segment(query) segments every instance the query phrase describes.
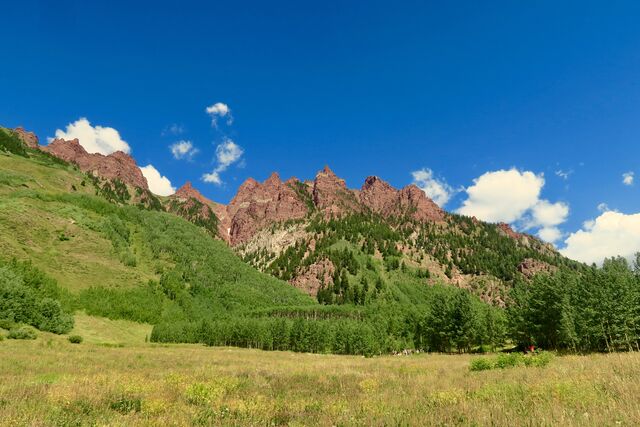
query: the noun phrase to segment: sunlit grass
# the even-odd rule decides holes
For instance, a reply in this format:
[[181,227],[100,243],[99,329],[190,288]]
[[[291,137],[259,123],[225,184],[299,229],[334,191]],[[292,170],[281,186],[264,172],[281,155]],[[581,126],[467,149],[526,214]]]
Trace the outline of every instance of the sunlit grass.
[[[520,367],[477,372],[469,371],[470,362],[477,356],[427,355],[370,358],[303,354],[183,345],[159,346],[142,342],[142,330],[133,333],[125,347],[107,347],[89,343],[71,344],[64,338],[42,333],[36,341],[0,341],[0,425],[63,425],[72,423],[107,425],[274,425],[614,425],[639,425],[640,418],[640,353],[557,357],[546,367]],[[103,327],[90,318],[81,316],[78,328],[87,332],[108,329],[114,334],[111,324]]]

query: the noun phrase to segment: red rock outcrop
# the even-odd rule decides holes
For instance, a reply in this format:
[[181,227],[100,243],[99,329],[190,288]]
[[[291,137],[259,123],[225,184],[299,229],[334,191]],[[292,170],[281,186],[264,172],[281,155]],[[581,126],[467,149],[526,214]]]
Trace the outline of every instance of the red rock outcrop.
[[14,129],[14,131],[27,147],[34,149],[39,149],[39,140],[35,133],[27,131],[22,127],[18,127]]
[[107,179],[119,179],[125,183],[139,188],[148,189],[148,184],[146,179],[132,157],[125,153],[120,151],[115,152],[106,156],[98,153],[92,154],[88,153],[80,144],[78,139],[71,140],[55,139],[48,146],[41,148],[54,156],[69,162],[77,164],[82,171],[87,172],[99,177]]
[[360,210],[355,193],[347,188],[344,180],[336,176],[334,172],[326,165],[325,168],[317,173],[313,185],[312,195],[314,203],[317,209],[324,213],[325,217],[340,216],[347,212]]
[[333,275],[335,271],[335,267],[331,261],[327,259],[323,259],[308,266],[302,271],[298,271],[296,275],[289,283],[306,293],[315,297],[323,285],[328,286],[333,284]]
[[410,185],[400,190],[397,190],[381,179],[375,176],[371,176],[366,179],[358,195],[360,202],[375,212],[379,213],[384,216],[400,216],[409,214],[416,219],[422,221],[429,221],[440,222],[444,220],[445,216],[444,211],[426,196],[424,192],[414,185]]
[[554,266],[547,263],[546,262],[531,258],[525,258],[518,266],[518,271],[522,274],[527,278],[531,278],[535,275],[541,273],[545,273],[549,274],[557,271],[557,267]]
[[308,207],[304,200],[294,188],[299,182],[295,177],[283,183],[278,174],[274,173],[262,184],[251,178],[242,184],[237,193],[228,206],[227,211],[229,218],[229,240],[232,245],[236,245],[249,239],[259,230],[274,223],[303,218],[308,214]]
[[228,240],[228,235],[226,222],[226,206],[220,204],[212,201],[203,196],[198,190],[194,188],[190,182],[186,182],[185,184],[169,197],[169,201],[166,205],[166,209],[170,212],[182,217],[189,221],[202,226],[211,232],[216,234],[224,240]]

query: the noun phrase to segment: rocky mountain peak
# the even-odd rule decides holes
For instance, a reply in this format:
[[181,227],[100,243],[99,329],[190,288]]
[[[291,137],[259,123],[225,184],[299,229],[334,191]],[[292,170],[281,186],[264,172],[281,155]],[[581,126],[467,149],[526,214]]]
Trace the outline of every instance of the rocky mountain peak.
[[23,142],[27,147],[34,149],[39,149],[39,140],[36,134],[30,131],[26,131],[23,127],[20,126],[13,129],[16,134]]
[[229,239],[232,245],[240,244],[251,238],[258,231],[271,224],[305,217],[308,212],[308,208],[305,202],[289,184],[291,180],[283,183],[278,173],[274,173],[262,183],[250,178],[243,183],[227,208],[229,220]]
[[148,184],[146,179],[132,157],[124,152],[118,151],[106,156],[98,153],[89,153],[83,148],[78,139],[69,140],[59,139],[55,139],[48,146],[41,148],[54,156],[66,161],[77,164],[82,171],[91,173],[96,176],[107,179],[118,179],[127,184],[144,189],[148,190]]
[[173,196],[180,199],[186,200],[190,198],[193,198],[201,202],[207,204],[212,202],[203,196],[198,190],[193,187],[190,181],[188,181],[175,192]]

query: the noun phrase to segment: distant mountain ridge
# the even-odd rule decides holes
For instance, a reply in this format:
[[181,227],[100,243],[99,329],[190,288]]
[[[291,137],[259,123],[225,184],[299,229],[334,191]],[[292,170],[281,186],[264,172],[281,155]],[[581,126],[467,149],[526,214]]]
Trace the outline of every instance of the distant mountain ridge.
[[[227,206],[205,198],[189,181],[170,197],[160,198],[162,209],[180,216],[204,228],[227,243],[248,262],[257,268],[287,281],[311,295],[318,296],[331,290],[333,300],[344,300],[347,290],[335,286],[346,280],[354,286],[363,286],[368,279],[390,281],[394,269],[408,268],[422,276],[420,280],[426,284],[443,282],[470,289],[486,300],[500,304],[504,302],[505,284],[519,275],[525,278],[542,271],[550,271],[558,265],[566,262],[553,247],[530,235],[516,232],[507,224],[491,224],[445,212],[419,188],[412,184],[398,190],[377,176],[368,176],[360,189],[351,189],[326,165],[312,180],[303,182],[294,177],[284,181],[275,172],[262,183],[250,178],[244,182]],[[148,192],[148,184],[132,156],[117,151],[107,156],[87,153],[77,139],[69,141],[57,138],[47,146],[39,146],[37,136],[18,127],[14,132],[29,148],[37,148],[65,161],[76,164],[82,170],[102,179],[119,181],[143,192]],[[385,269],[369,273],[363,265],[349,269],[335,254],[338,247],[349,251],[367,265],[369,258],[384,261]]]

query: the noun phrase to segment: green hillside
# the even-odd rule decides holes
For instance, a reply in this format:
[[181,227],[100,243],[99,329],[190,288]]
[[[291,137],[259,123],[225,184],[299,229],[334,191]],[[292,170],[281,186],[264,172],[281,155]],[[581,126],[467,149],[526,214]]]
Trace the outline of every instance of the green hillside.
[[[545,251],[520,246],[488,226],[453,215],[443,230],[432,230],[428,224],[416,234],[414,225],[401,220],[394,226],[373,215],[351,215],[337,221],[314,221],[306,226],[321,237],[306,257],[307,243],[298,243],[277,256],[264,252],[245,252],[245,263],[225,243],[214,238],[207,224],[195,224],[163,210],[168,203],[142,190],[129,187],[117,180],[105,180],[82,173],[75,167],[38,150],[27,149],[13,133],[0,128],[0,328],[13,338],[35,338],[33,328],[57,334],[78,333],[95,343],[115,344],[146,339],[157,342],[183,342],[305,352],[375,355],[408,349],[451,352],[487,351],[507,345],[530,346],[577,351],[613,351],[637,349],[640,342],[640,255],[632,270],[625,259],[606,260],[602,268],[584,266]],[[294,271],[322,257],[328,258],[335,267],[332,285],[323,284],[316,300],[287,283]],[[556,269],[529,277],[514,273],[523,257],[546,262]],[[482,280],[453,286],[442,285],[442,278],[457,272],[483,272]],[[498,279],[507,286],[495,290],[491,280]],[[444,271],[435,269],[441,264],[449,267]],[[421,246],[427,255],[414,249]]]
[[27,149],[25,153],[0,152],[0,251],[5,259],[28,260],[38,269],[55,280],[60,288],[68,291],[70,300],[65,305],[86,309],[88,313],[117,318],[156,322],[164,316],[179,317],[214,317],[231,312],[281,305],[298,305],[313,304],[312,300],[284,282],[259,272],[243,263],[224,243],[213,239],[202,229],[172,214],[107,202],[91,179],[76,168],[40,152]]

